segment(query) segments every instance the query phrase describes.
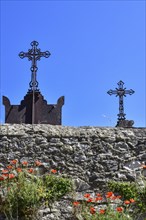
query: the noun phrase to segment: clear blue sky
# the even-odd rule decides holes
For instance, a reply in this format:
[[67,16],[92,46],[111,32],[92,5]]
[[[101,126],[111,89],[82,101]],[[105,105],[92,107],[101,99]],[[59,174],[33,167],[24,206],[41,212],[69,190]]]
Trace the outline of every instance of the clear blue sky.
[[[18,55],[20,51],[29,51],[31,41],[37,40],[42,51],[50,50],[51,56],[48,58],[43,58],[38,63],[38,71],[37,76],[39,83],[39,87],[46,100],[51,104],[55,104],[60,96],[65,95],[65,104],[62,109],[63,125],[76,126],[115,126],[117,119],[119,101],[117,97],[107,95],[108,89],[116,89],[118,80],[124,80],[126,89],[133,89],[135,92],[132,96],[128,95],[124,100],[124,106],[127,119],[131,119],[135,121],[135,127],[146,127],[146,70],[145,65],[146,61],[145,28],[145,1],[141,0],[135,1],[109,1],[24,1],[12,1],[3,0],[1,4],[1,79],[0,96],[4,95],[10,98],[11,104],[19,104],[28,90],[31,75],[30,68],[31,63],[26,59],[20,59]],[[4,109],[1,99],[0,110],[0,121],[4,124]]]

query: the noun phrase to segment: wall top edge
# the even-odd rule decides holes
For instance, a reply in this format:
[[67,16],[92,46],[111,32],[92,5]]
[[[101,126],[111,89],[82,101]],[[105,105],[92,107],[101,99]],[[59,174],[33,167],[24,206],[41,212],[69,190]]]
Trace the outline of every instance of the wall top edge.
[[146,128],[129,128],[113,127],[109,127],[89,126],[85,126],[75,127],[67,126],[55,125],[39,124],[35,125],[27,124],[2,124],[4,125],[0,125],[0,139],[4,136],[13,136],[18,137],[16,136],[30,137],[45,136],[43,137],[50,138],[54,137],[57,138],[80,138],[78,139],[87,138],[92,138],[97,139],[95,138],[108,139],[116,139],[120,140],[131,139],[139,138],[146,139]]
[[97,128],[102,129],[111,129],[122,130],[129,129],[127,130],[131,129],[133,130],[134,129],[146,129],[146,127],[132,127],[128,128],[120,127],[104,126],[95,126],[89,125],[91,126],[74,126],[62,125],[58,125],[42,124],[32,124],[34,125],[30,124],[10,124],[6,123],[4,124],[0,124],[0,128],[5,127],[26,127],[30,128],[28,127],[32,128],[39,127],[37,128],[41,127],[60,128],[66,128],[81,129],[92,129],[94,128],[97,129],[95,128],[99,129]]

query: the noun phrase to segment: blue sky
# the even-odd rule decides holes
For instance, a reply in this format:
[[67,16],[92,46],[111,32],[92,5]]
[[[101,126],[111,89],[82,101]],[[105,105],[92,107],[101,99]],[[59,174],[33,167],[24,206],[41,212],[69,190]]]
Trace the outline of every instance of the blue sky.
[[[26,59],[20,59],[18,55],[20,51],[27,51],[31,48],[30,43],[34,40],[38,41],[42,51],[50,50],[51,56],[48,58],[43,58],[38,63],[38,67],[37,78],[39,82],[39,88],[47,101],[51,104],[55,104],[60,96],[65,95],[65,104],[62,110],[62,124],[70,126],[115,126],[117,121],[118,107],[119,101],[117,97],[107,95],[108,89],[115,89],[119,80],[124,80],[126,89],[133,89],[135,92],[132,96],[128,95],[124,100],[124,107],[126,115],[126,119],[135,121],[135,127],[146,127],[146,70],[145,65],[146,61],[145,28],[145,1],[140,0],[136,1],[109,1],[24,1],[1,1],[1,65],[0,80],[1,78],[0,96],[4,95],[10,98],[11,104],[19,104],[27,92],[29,85],[31,73],[30,68],[31,63]],[[0,121],[4,124],[4,109],[1,98],[0,109]]]

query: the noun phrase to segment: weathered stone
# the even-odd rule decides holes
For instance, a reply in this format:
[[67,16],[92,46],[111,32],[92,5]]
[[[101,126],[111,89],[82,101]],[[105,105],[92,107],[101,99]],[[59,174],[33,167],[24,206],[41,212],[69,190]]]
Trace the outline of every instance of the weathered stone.
[[60,142],[60,138],[50,138],[48,141],[52,143],[56,143]]
[[139,161],[135,159],[135,160],[130,161],[125,163],[125,167],[127,167],[132,170],[134,170],[140,167],[141,167],[141,165],[140,161]]
[[[26,158],[31,162],[38,160],[42,162],[45,168],[56,169],[63,175],[75,179],[77,191],[82,193],[86,191],[93,190],[98,191],[106,188],[106,183],[110,180],[135,181],[136,177],[140,179],[142,162],[145,163],[146,159],[146,128],[121,128],[77,127],[42,125],[15,125],[7,125],[9,124],[0,126],[0,160],[1,164],[6,163],[10,160],[17,159],[24,159]],[[71,212],[71,202],[69,199],[68,202],[58,201],[54,207],[54,212],[48,213],[47,212],[38,220],[71,220],[75,219],[74,218]],[[46,171],[40,170],[40,174]],[[49,163],[45,166],[43,163]]]
[[86,160],[86,156],[84,155],[79,155],[74,157],[74,161],[77,163],[81,163],[85,161]]
[[127,151],[128,149],[128,145],[127,144],[122,142],[117,142],[119,143],[115,143],[115,148],[121,151]]
[[119,180],[127,180],[126,175],[118,173],[117,176]]
[[131,174],[126,174],[127,180],[130,181],[135,181],[136,180],[136,176],[134,176]]
[[73,151],[73,147],[68,144],[69,145],[64,145],[61,147],[61,151],[65,153],[72,153]]
[[142,161],[143,160],[146,160],[146,153],[143,153],[141,156]]
[[98,178],[98,174],[94,172],[93,172],[89,178],[89,182],[92,182]]
[[78,192],[82,192],[87,190],[90,189],[90,185],[88,184],[84,181],[79,178],[75,179],[74,178],[74,183],[76,187],[76,191]]

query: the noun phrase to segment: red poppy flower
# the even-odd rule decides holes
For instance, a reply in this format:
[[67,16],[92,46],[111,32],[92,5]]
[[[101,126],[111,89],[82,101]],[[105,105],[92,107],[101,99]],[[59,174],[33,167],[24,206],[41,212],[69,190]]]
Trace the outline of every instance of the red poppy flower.
[[8,173],[5,173],[1,176],[6,177],[10,176],[9,175]]
[[22,172],[22,169],[18,167],[16,170],[18,171],[16,172]]
[[131,203],[130,202],[129,200],[125,200],[124,203],[125,204],[127,205]]
[[91,214],[95,214],[96,212],[95,208],[94,207],[90,207],[90,212]]
[[101,194],[99,193],[96,194],[97,197],[101,197]]
[[57,171],[58,170],[52,169],[51,168],[51,173],[54,173],[54,175]]
[[134,199],[130,199],[130,202],[133,203],[136,201]]
[[107,192],[106,194],[106,198],[109,198],[113,196],[114,195],[113,192]]
[[97,197],[96,196],[95,201],[99,201],[103,200],[103,197]]
[[93,202],[95,200],[92,198],[90,198],[86,201],[89,202]]
[[5,178],[2,176],[0,176],[0,181],[3,181]]
[[119,195],[118,194],[117,199],[120,199],[122,197]]
[[12,169],[14,167],[10,165],[9,166],[8,164],[7,169]]
[[99,213],[102,214],[104,214],[106,210],[102,209],[100,209]]
[[15,164],[19,161],[17,160],[13,160],[9,163],[14,164]]
[[2,173],[5,174],[3,173],[8,173],[8,170],[4,170],[3,168]]
[[39,166],[43,164],[39,161],[35,161],[36,166]]
[[32,168],[28,169],[29,174],[30,173],[33,173],[35,171],[33,170],[35,169]]
[[84,194],[85,199],[86,198],[89,198],[91,196],[89,195],[91,194],[88,193]]
[[27,164],[28,166],[28,162],[26,161],[22,161],[22,164],[26,166]]
[[98,197],[99,202],[100,201],[103,200],[103,197]]
[[78,206],[80,203],[81,202],[75,201],[73,203],[74,206]]
[[9,179],[12,179],[16,176],[14,174],[9,174]]
[[122,212],[123,210],[123,208],[122,207],[118,207],[115,209],[119,212]]

